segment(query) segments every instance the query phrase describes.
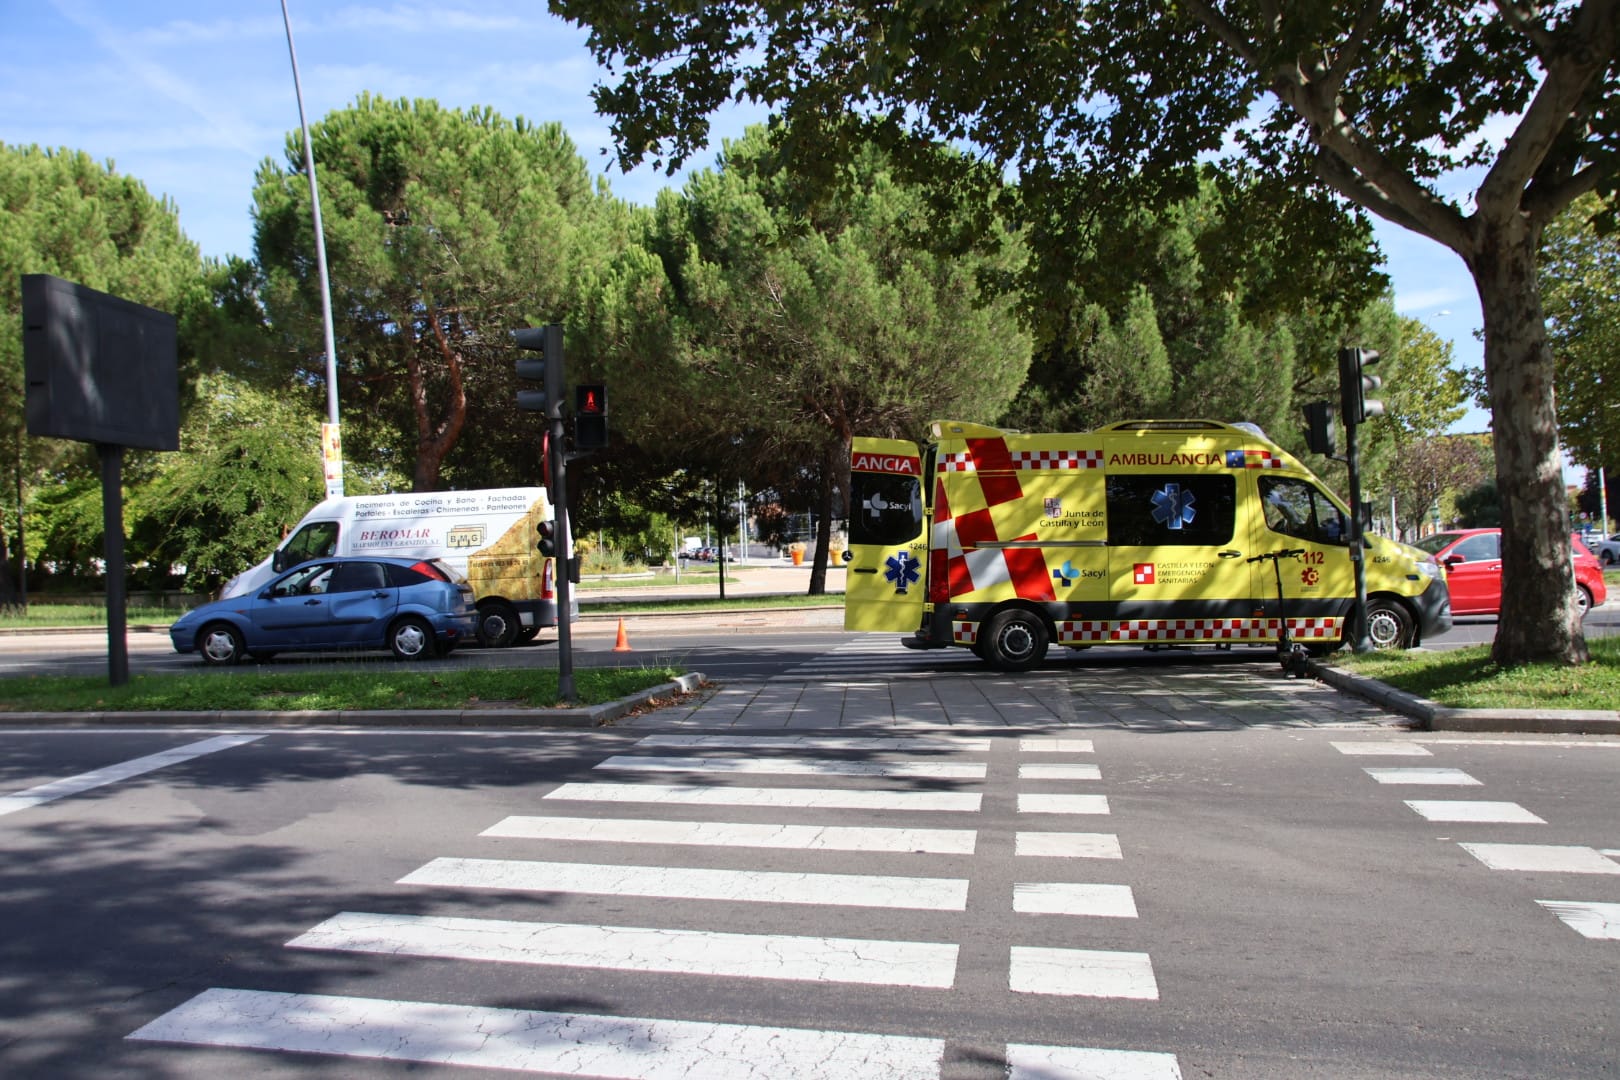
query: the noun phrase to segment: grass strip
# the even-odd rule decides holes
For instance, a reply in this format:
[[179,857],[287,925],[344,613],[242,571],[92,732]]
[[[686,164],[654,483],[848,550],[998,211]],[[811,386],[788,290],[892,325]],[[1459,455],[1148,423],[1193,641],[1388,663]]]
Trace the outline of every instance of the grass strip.
[[[103,676],[27,676],[0,681],[0,711],[298,711],[460,709],[484,707],[559,707],[556,671],[478,668],[459,671],[297,672],[264,673],[242,670],[172,675],[136,675],[123,687],[110,687]],[[575,670],[575,686],[581,705],[591,706],[611,701],[674,680],[682,671],[663,666],[619,669],[592,668]]]
[[1546,710],[1620,710],[1620,637],[1587,639],[1592,661],[1583,665],[1532,664],[1505,669],[1492,663],[1488,644],[1441,651],[1380,652],[1359,655],[1344,651],[1334,654],[1329,663],[1451,708]]

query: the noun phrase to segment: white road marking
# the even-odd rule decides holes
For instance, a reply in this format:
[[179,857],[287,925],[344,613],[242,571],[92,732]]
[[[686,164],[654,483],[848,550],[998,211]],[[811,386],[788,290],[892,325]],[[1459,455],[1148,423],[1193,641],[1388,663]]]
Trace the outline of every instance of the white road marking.
[[1406,805],[1428,820],[1438,822],[1498,823],[1505,824],[1546,824],[1543,819],[1514,802],[1445,800],[1406,800]]
[[1425,747],[1403,742],[1387,741],[1343,742],[1336,741],[1329,743],[1343,754],[1353,756],[1432,756],[1432,752]]
[[880,777],[942,779],[984,779],[987,768],[983,763],[844,761],[791,758],[700,758],[654,756],[614,755],[597,764],[596,769],[629,771],[672,772],[707,772],[746,774]]
[[1014,946],[1011,950],[1009,988],[1015,992],[1054,995],[1158,1000],[1159,995],[1149,956],[1145,953]]
[[652,819],[610,819],[532,816],[509,816],[479,835],[505,838],[697,846],[726,846],[787,849],[971,855],[976,848],[976,830],[959,830],[874,827],[848,827],[684,821]]
[[940,736],[907,737],[817,736],[770,736],[658,734],[645,737],[637,741],[637,746],[752,749],[878,750],[915,751],[939,750],[967,752],[989,752],[992,743],[988,738]]
[[1480,786],[1480,782],[1462,770],[1447,768],[1369,768],[1363,769],[1373,780],[1386,785],[1431,785]]
[[728,933],[671,929],[343,912],[287,943],[292,948],[665,973],[948,989],[953,985],[958,949],[955,944]]
[[1100,766],[1092,764],[1050,764],[1040,765],[1020,764],[1017,777],[1022,780],[1067,780],[1084,781],[1101,779]]
[[1019,794],[1017,798],[1017,813],[1106,815],[1110,813],[1107,796],[1097,795]]
[[1040,832],[1018,831],[1015,840],[1015,852],[1017,856],[1119,859],[1123,858],[1117,834],[1071,832]]
[[264,733],[222,735],[40,785],[0,798],[0,817],[141,775],[176,764],[255,741],[264,737]]
[[1620,874],[1620,863],[1611,860],[1595,849],[1583,846],[1537,845],[1494,843],[1461,843],[1462,847],[1488,867],[1500,870],[1564,873],[1605,874]]
[[632,1080],[759,1080],[861,1080],[875,1076],[904,1080],[937,1080],[943,1057],[943,1040],[922,1038],[550,1012],[321,995],[308,995],[212,988],[130,1034],[129,1039],[272,1050]]
[[766,806],[783,808],[844,809],[901,811],[977,812],[980,808],[981,794],[961,792],[907,792],[825,789],[730,787],[707,785],[671,785],[592,783],[570,783],[561,785],[543,798],[603,802],[641,802],[668,805]]
[[1620,903],[1538,900],[1537,903],[1556,914],[1563,922],[1587,938],[1602,940],[1620,940]]
[[1052,883],[1014,883],[1014,912],[1031,914],[1053,914],[1096,917],[1138,918],[1133,892],[1129,886],[1108,884]]
[[1183,1080],[1175,1054],[1094,1048],[1009,1044],[1006,1051],[1007,1080]]
[[1022,737],[1019,743],[1019,752],[1032,753],[1094,753],[1094,742],[1090,739],[1059,737]]
[[398,880],[398,884],[606,895],[964,911],[968,884],[966,879],[751,871],[559,862],[453,858],[438,858]]

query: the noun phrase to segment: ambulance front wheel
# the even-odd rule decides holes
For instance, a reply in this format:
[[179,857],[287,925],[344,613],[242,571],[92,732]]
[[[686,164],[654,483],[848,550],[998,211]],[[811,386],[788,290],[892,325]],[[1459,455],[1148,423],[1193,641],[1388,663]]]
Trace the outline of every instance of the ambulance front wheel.
[[1370,599],[1367,604],[1366,611],[1368,638],[1374,649],[1409,649],[1413,640],[1413,619],[1405,607],[1396,601],[1385,599]]
[[1019,608],[1009,608],[992,617],[980,639],[983,658],[992,666],[1003,671],[1027,671],[1039,666],[1044,660],[1049,642],[1049,634],[1045,620],[1033,613]]

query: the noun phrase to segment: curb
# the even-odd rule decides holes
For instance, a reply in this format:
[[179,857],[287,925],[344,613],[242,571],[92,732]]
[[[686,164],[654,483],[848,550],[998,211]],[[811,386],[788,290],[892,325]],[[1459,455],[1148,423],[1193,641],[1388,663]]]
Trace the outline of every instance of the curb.
[[129,725],[180,725],[256,727],[360,726],[410,727],[461,726],[472,728],[507,727],[546,727],[587,728],[611,726],[614,721],[664,695],[695,692],[707,682],[702,672],[693,672],[629,696],[595,706],[580,708],[510,708],[417,710],[121,712],[0,712],[0,727],[21,726],[32,724]]
[[1520,733],[1620,735],[1620,711],[1477,709],[1456,709],[1410,694],[1368,677],[1312,661],[1308,669],[1312,676],[1340,690],[1362,698],[1410,718],[1423,730],[1467,732],[1516,732]]

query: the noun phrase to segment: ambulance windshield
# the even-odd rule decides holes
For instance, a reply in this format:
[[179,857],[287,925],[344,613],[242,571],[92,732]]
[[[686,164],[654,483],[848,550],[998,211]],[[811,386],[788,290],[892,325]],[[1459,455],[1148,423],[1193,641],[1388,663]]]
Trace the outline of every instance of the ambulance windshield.
[[855,472],[851,474],[851,500],[852,511],[849,530],[851,544],[890,545],[908,543],[918,538],[922,531],[923,517],[920,483],[916,477],[877,473]]

